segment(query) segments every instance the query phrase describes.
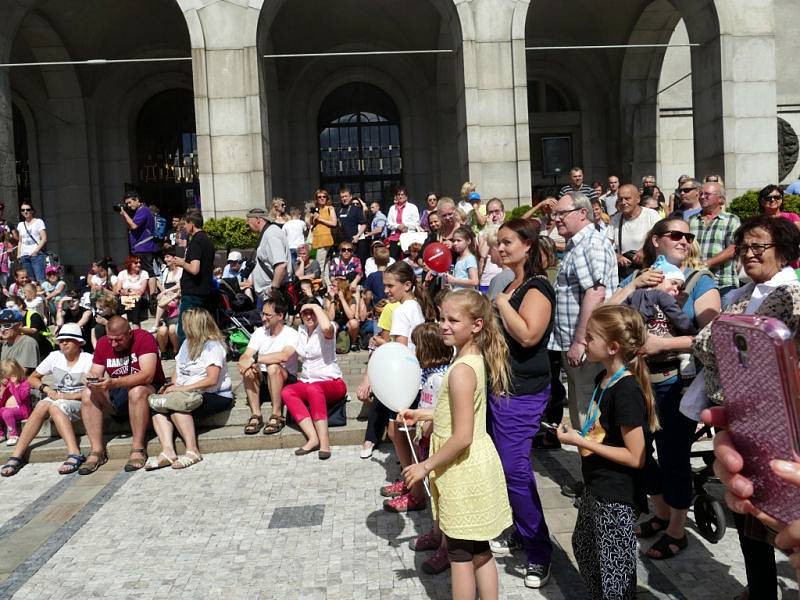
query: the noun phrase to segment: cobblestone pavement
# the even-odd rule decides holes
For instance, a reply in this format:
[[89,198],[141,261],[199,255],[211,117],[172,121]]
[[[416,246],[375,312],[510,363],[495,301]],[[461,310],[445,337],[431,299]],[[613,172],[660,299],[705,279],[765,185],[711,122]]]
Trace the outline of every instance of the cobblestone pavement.
[[[358,446],[336,447],[332,459],[324,462],[311,455],[296,458],[291,450],[247,451],[207,455],[204,461],[188,470],[127,474],[121,471],[122,460],[109,463],[93,476],[58,478],[55,464],[28,465],[14,478],[0,480],[0,580],[0,597],[38,600],[91,597],[145,599],[155,598],[394,599],[450,598],[449,575],[427,576],[419,568],[427,555],[411,552],[408,542],[431,526],[429,510],[405,516],[384,513],[377,487],[399,474],[393,454],[376,451],[371,460],[360,460]],[[719,544],[709,544],[691,528],[689,548],[673,561],[655,562],[644,559],[639,565],[640,598],[728,599],[741,592],[744,575],[735,530],[732,526]],[[569,500],[560,495],[558,485],[578,473],[578,455],[572,451],[539,452],[535,465],[547,519],[556,547],[551,584],[539,591],[524,588],[519,572],[522,557],[500,558],[501,599],[579,599],[587,597],[571,555],[570,536],[576,513]],[[779,569],[784,598],[797,598],[792,569],[781,555]]]

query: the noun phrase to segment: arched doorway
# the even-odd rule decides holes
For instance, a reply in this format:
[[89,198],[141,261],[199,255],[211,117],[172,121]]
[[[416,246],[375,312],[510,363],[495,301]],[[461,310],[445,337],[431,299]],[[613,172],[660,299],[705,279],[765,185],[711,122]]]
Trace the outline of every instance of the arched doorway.
[[318,116],[320,175],[320,186],[330,191],[332,196],[336,195],[340,185],[347,185],[355,195],[360,195],[366,201],[388,201],[392,188],[402,182],[402,165],[400,131],[400,115],[392,99],[378,87],[365,83],[351,83],[338,88],[325,99]]
[[164,215],[182,214],[189,207],[200,207],[197,150],[193,95],[189,89],[171,89],[156,94],[143,105],[136,120],[136,164],[134,173],[139,177],[136,186],[148,203],[155,203]]
[[18,203],[28,202],[32,202],[32,192],[30,162],[28,144],[28,134],[26,124],[22,113],[16,105],[12,103],[12,110],[16,179],[17,195]]

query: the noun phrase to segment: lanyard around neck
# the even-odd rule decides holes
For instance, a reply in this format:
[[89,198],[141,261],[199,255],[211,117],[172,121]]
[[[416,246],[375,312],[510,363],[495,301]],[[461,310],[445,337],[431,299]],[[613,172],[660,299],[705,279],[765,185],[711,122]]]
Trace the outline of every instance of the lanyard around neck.
[[[594,389],[588,410],[586,420],[580,432],[581,437],[586,436],[600,416],[600,410],[599,405],[606,390],[609,388],[628,372],[627,367],[623,366],[611,376],[605,388],[601,388],[599,383]],[[597,398],[598,390],[601,391]]]

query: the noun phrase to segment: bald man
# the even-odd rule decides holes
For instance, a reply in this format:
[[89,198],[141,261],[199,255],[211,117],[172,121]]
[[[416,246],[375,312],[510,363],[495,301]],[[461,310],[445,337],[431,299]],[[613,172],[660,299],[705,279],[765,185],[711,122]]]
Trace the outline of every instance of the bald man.
[[619,187],[617,204],[619,208],[618,213],[613,216],[609,225],[606,230],[606,235],[613,245],[617,258],[619,279],[621,281],[641,265],[642,249],[647,233],[660,218],[659,213],[652,209],[640,206],[640,192],[633,184],[627,184]]
[[81,415],[91,446],[91,453],[79,471],[82,476],[95,472],[107,459],[103,438],[103,419],[105,413],[120,421],[129,420],[132,434],[130,457],[125,467],[125,471],[134,471],[143,467],[147,458],[146,452],[145,435],[150,416],[148,396],[155,393],[164,383],[165,379],[155,338],[143,329],[132,330],[127,320],[115,315],[107,322],[106,335],[98,340],[93,359],[92,367],[87,377],[87,385],[81,399]]

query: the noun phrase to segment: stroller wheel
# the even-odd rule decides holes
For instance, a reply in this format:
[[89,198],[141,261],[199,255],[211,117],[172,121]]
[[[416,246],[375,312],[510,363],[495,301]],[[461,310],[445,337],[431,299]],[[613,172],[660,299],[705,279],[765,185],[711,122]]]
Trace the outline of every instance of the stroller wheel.
[[706,493],[702,493],[696,497],[694,504],[694,516],[698,529],[703,536],[705,538],[712,543],[716,543],[721,540],[725,533],[726,529],[726,521],[725,512],[720,502],[710,495]]

